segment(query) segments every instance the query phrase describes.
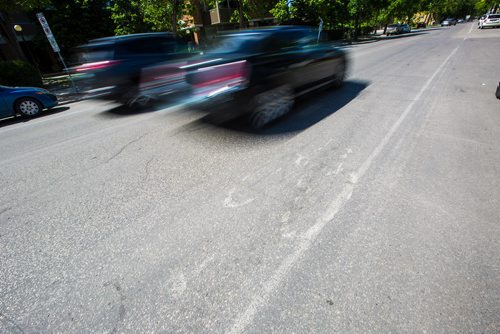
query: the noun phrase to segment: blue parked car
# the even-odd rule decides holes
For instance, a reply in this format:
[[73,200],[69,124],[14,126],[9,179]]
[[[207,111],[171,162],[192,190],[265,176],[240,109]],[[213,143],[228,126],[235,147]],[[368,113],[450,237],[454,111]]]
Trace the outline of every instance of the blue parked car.
[[14,116],[18,114],[29,117],[33,117],[39,114],[44,109],[52,108],[58,104],[57,97],[45,89],[32,87],[9,87],[0,85],[0,117]]

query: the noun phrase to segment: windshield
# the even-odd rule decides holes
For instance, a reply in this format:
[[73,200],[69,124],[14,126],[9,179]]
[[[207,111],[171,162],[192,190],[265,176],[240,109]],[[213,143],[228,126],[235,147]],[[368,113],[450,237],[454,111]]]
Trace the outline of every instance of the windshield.
[[111,44],[106,46],[94,47],[82,47],[76,48],[70,58],[70,64],[75,65],[86,63],[90,63],[108,60],[112,60],[114,56],[114,52]]
[[229,35],[218,37],[215,41],[212,48],[207,53],[218,53],[222,54],[233,53],[240,53],[255,52],[259,51],[261,43],[264,37],[263,34],[256,34],[240,35],[234,34],[236,35]]

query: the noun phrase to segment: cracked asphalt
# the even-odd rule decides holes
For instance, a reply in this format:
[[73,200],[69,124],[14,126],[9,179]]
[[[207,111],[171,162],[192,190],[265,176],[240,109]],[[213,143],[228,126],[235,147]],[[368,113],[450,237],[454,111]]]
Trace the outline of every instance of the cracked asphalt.
[[59,108],[49,115],[25,122],[13,119],[0,121],[0,333],[162,332],[167,333],[390,333],[500,333],[500,147],[500,101],[493,95],[500,79],[500,29],[479,30],[471,23],[406,37],[348,47],[352,64],[350,76],[341,90],[323,90],[300,100],[292,113],[257,134],[241,123],[215,124],[209,116],[184,106],[161,106],[147,112],[124,113],[114,104],[85,100]]

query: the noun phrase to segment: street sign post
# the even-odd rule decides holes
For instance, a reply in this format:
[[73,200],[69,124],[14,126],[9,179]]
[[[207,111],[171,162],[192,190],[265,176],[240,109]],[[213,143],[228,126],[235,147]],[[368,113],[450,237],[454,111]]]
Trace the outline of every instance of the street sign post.
[[72,86],[75,93],[77,93],[77,89],[72,79],[71,75],[61,54],[59,46],[55,38],[45,17],[43,13],[37,13],[36,15],[48,40],[54,52],[57,53],[60,60],[67,74]]
[[320,22],[319,25],[318,33],[317,42],[319,43],[320,41],[321,33],[323,29],[323,21],[321,17],[319,17]]

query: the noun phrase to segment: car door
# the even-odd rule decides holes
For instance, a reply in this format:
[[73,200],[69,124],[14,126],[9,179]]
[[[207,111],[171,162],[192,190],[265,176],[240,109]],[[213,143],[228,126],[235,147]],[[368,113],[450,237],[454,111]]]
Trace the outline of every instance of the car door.
[[326,58],[324,52],[312,45],[314,37],[306,30],[287,30],[277,33],[272,45],[280,49],[275,52],[276,57],[280,59],[280,63],[284,66],[284,74],[285,82],[292,85],[295,88],[300,88],[316,82],[329,75],[328,70],[323,62]]
[[305,32],[302,36],[298,36],[291,51],[296,59],[298,59],[297,65],[299,66],[298,70],[294,72],[294,76],[300,84],[299,88],[305,88],[316,85],[321,82],[328,80],[334,76],[338,69],[341,59],[337,51],[329,46],[317,42],[317,34],[312,32]]
[[7,96],[6,98],[7,89],[2,87],[0,87],[0,117],[5,117],[13,115],[13,111],[9,104],[7,102]]

